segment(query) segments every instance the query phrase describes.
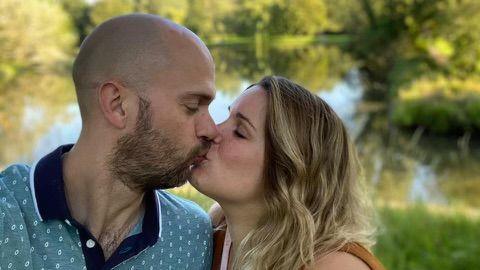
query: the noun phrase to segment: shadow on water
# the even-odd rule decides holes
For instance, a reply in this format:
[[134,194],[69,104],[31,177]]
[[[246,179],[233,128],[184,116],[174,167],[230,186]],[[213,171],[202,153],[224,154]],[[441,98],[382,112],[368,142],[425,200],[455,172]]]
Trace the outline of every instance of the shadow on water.
[[[422,132],[412,133],[397,132],[393,135],[388,131],[385,104],[380,103],[374,104],[365,99],[364,81],[351,58],[336,46],[316,45],[304,47],[264,47],[260,49],[247,45],[242,46],[212,47],[212,53],[216,62],[217,74],[217,97],[210,107],[210,111],[216,123],[223,121],[228,115],[227,107],[244,89],[264,76],[272,74],[284,76],[301,84],[320,96],[330,104],[344,121],[351,135],[355,140],[365,171],[365,177],[373,184],[376,200],[386,202],[397,202],[401,203],[419,201],[442,205],[456,205],[480,208],[480,151],[479,142],[473,141],[462,142],[454,138],[437,138],[422,136]],[[67,71],[64,75],[32,75],[26,74],[7,85],[0,86],[6,88],[7,95],[0,97],[0,168],[12,162],[32,162],[62,143],[74,142],[80,133],[81,123],[70,78]]]

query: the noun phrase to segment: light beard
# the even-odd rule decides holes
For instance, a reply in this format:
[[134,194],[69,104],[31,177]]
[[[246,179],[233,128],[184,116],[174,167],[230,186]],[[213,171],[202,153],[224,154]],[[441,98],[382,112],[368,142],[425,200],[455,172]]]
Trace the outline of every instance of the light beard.
[[121,181],[131,189],[145,192],[156,189],[166,189],[180,186],[186,183],[191,176],[190,166],[194,158],[210,146],[210,143],[205,142],[195,147],[187,153],[182,152],[174,141],[164,133],[151,127],[152,115],[150,109],[150,102],[146,99],[140,97],[139,110],[139,114],[136,127],[133,133],[127,134],[119,138],[108,160],[107,165],[113,177]]

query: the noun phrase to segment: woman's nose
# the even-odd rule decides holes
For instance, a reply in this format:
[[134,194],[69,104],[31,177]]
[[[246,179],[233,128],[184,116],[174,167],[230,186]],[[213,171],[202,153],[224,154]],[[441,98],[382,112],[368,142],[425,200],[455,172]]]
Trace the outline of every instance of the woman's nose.
[[218,133],[217,137],[213,140],[216,143],[220,143],[223,138],[226,134],[226,130],[227,124],[226,126],[227,121],[225,121],[223,122],[216,125],[216,126]]

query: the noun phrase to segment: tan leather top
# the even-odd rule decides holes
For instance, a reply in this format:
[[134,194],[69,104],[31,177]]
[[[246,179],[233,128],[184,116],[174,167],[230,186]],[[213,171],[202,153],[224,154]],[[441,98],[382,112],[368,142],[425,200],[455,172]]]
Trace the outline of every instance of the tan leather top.
[[[360,259],[364,262],[369,266],[371,270],[386,270],[383,266],[375,256],[362,246],[356,243],[351,243],[344,246],[340,251],[346,252],[355,256]],[[214,254],[213,259],[212,270],[219,270],[220,268],[225,237],[226,231],[224,230],[216,230],[214,233]]]

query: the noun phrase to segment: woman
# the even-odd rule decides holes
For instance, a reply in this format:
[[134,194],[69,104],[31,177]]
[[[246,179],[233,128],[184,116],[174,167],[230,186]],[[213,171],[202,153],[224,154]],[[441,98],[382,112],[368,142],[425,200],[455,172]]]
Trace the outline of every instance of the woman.
[[359,178],[359,167],[354,147],[350,141],[343,123],[330,107],[321,99],[295,83],[280,77],[266,77],[248,89],[231,105],[229,118],[218,126],[220,138],[211,148],[204,161],[193,168],[191,184],[201,192],[217,201],[220,206],[213,209],[213,220],[216,227],[214,269],[360,269],[383,269],[377,260],[365,249],[372,245],[371,209],[365,196]]

